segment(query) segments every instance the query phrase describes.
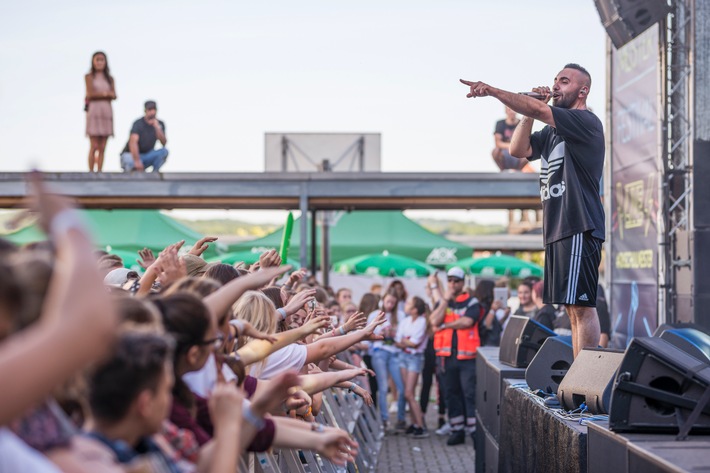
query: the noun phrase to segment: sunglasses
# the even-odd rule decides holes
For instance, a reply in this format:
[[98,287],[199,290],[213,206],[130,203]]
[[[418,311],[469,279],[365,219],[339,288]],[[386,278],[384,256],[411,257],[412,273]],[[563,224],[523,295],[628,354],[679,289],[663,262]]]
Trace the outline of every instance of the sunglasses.
[[220,333],[215,338],[207,340],[201,341],[203,342],[198,343],[198,345],[205,346],[212,345],[213,349],[217,349],[221,348],[224,342],[224,335]]
[[457,278],[449,277],[451,278],[447,278],[448,283],[449,282],[453,282],[456,283],[461,282],[464,280],[462,279]]

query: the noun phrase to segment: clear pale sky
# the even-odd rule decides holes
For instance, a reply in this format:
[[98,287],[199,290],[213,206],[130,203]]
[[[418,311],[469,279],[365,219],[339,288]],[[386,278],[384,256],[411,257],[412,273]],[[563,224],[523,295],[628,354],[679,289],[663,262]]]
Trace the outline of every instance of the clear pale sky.
[[577,62],[589,69],[594,81],[588,103],[604,122],[605,71],[605,34],[592,0],[558,1],[501,0],[375,1],[346,2],[317,0],[302,2],[275,0],[264,2],[227,1],[133,0],[105,2],[31,0],[5,3],[0,20],[0,161],[2,171],[24,171],[33,166],[49,171],[85,171],[89,143],[85,136],[84,81],[93,51],[106,51],[119,96],[114,103],[114,137],[108,141],[104,171],[120,171],[118,156],[127,139],[131,123],[142,115],[142,104],[147,98],[158,101],[158,117],[165,121],[170,153],[164,172],[201,171],[256,172],[264,170],[264,132],[377,132],[382,134],[382,171],[496,171],[491,155],[494,122],[503,116],[503,106],[493,99],[465,99],[466,89],[457,79],[481,80],[508,90],[521,91],[539,85],[548,85],[566,62]]

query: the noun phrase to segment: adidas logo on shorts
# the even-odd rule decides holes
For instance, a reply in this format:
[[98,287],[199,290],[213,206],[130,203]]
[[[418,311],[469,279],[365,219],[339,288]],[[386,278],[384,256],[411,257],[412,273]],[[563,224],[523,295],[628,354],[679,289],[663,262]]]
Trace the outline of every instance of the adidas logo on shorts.
[[585,293],[580,296],[579,296],[578,300],[587,302],[589,300],[587,294]]

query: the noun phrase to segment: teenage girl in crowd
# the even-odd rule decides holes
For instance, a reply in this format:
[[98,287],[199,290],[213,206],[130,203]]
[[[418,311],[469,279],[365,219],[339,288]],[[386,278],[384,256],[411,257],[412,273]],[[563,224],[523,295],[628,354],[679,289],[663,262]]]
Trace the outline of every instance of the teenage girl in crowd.
[[404,395],[409,406],[412,422],[406,433],[416,438],[424,438],[430,436],[424,427],[423,415],[420,406],[416,401],[415,390],[424,364],[424,353],[427,343],[427,320],[429,311],[425,302],[420,298],[415,296],[406,303],[405,308],[407,316],[399,323],[395,340],[396,346],[402,350],[399,355],[400,367],[405,386]]
[[[382,419],[386,428],[389,416],[387,397],[390,376],[394,382],[397,392],[397,423],[395,427],[398,430],[406,430],[405,413],[406,402],[404,395],[404,388],[398,360],[399,349],[395,344],[395,337],[399,321],[404,318],[404,314],[397,310],[398,297],[396,292],[389,290],[383,299],[382,310],[385,315],[385,322],[375,330],[375,334],[383,336],[383,340],[370,343],[368,350],[376,376],[378,391],[378,405]],[[368,318],[368,325],[379,315],[380,311],[373,311]]]

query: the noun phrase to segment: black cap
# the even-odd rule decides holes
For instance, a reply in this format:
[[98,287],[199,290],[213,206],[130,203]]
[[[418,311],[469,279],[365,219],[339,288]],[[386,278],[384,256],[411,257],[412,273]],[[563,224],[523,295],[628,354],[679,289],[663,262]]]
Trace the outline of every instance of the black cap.
[[149,100],[145,102],[144,107],[146,110],[151,109],[157,109],[157,107],[156,102],[152,100]]

